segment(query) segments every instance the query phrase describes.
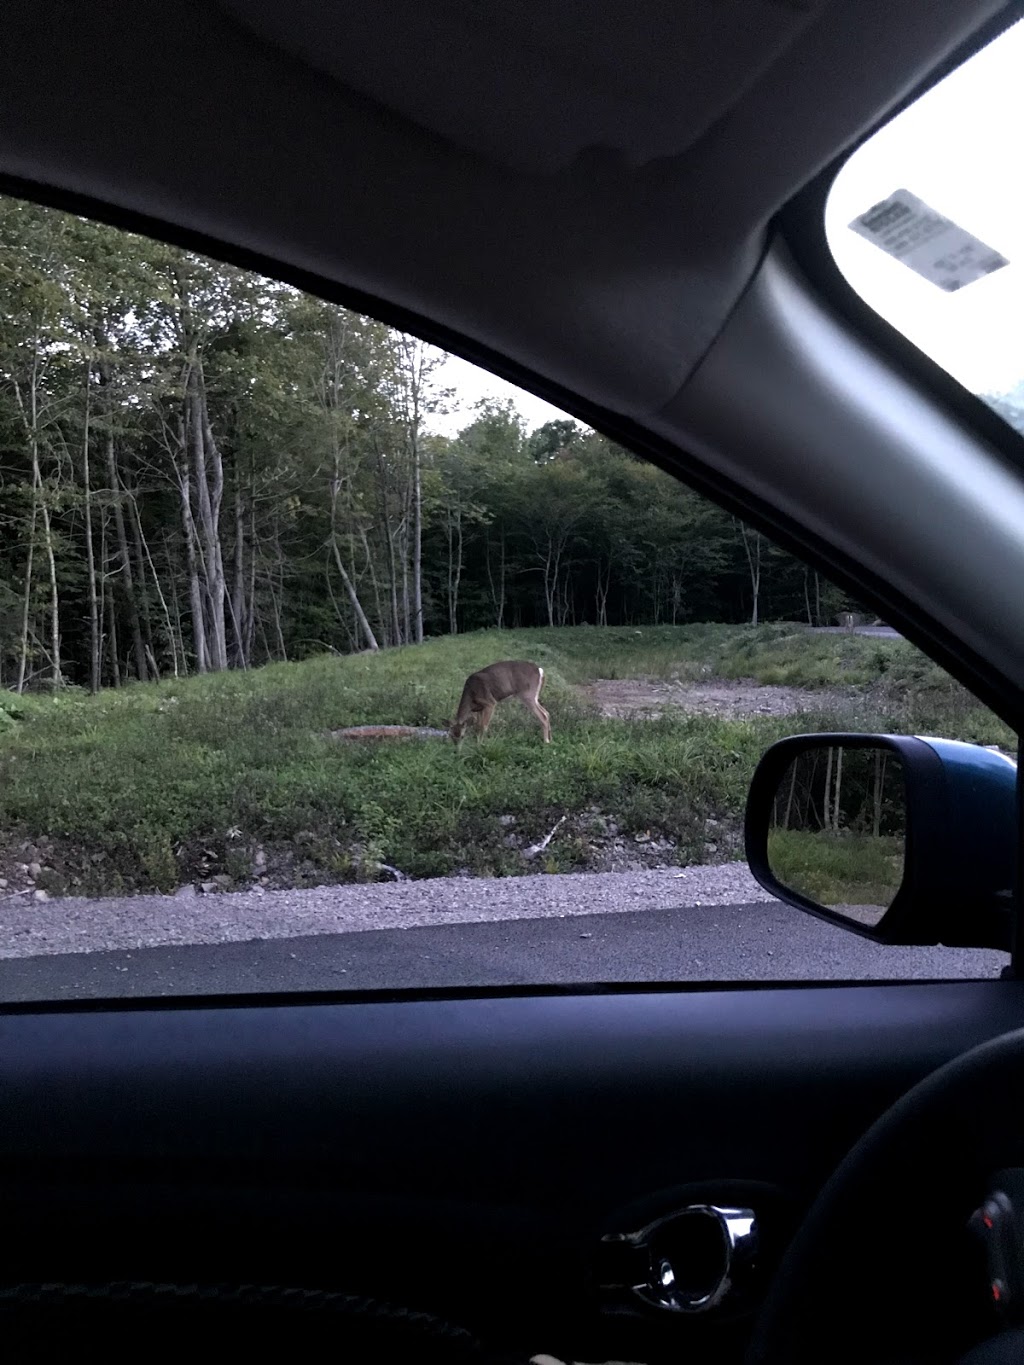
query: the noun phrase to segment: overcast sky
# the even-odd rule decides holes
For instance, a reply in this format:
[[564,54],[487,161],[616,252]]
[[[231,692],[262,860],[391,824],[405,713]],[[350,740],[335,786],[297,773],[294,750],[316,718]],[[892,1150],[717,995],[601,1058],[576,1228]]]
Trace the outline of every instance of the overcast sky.
[[[853,156],[835,181],[826,212],[826,237],[840,268],[863,298],[974,393],[1007,392],[1024,378],[1024,171],[1024,20],[952,74],[880,132]],[[950,295],[851,230],[850,222],[898,189],[906,190],[1007,258],[1010,264]],[[448,358],[440,382],[457,390],[453,412],[433,418],[433,429],[451,435],[472,420],[472,404],[485,397],[512,398],[530,429],[566,414],[527,393],[455,357]]]
[[[1018,23],[934,88],[865,144],[844,167],[832,188],[825,227],[832,252],[845,276],[871,305],[968,388],[977,393],[1003,393],[1024,379],[1024,177],[1021,159],[1024,148],[1024,23]],[[952,294],[946,293],[851,230],[848,223],[899,188],[908,191],[1007,258],[1010,264]]]
[[431,429],[443,435],[454,435],[473,420],[473,405],[484,398],[495,398],[501,401],[511,397],[530,431],[550,420],[564,419],[567,414],[523,390],[457,357],[449,356],[438,377],[439,386],[456,389],[451,411],[445,414],[433,414],[430,420]]

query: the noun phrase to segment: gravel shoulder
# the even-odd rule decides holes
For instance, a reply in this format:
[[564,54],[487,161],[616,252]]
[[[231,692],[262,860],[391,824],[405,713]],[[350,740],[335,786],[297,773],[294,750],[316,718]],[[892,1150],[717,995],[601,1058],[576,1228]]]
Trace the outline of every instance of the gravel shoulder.
[[667,714],[715,715],[726,719],[759,716],[786,716],[804,713],[840,711],[856,706],[863,701],[863,690],[852,687],[824,689],[813,689],[717,679],[700,682],[677,680],[625,679],[597,679],[579,689],[604,717],[654,719]]
[[25,896],[0,896],[0,959],[120,949],[226,943],[387,929],[618,913],[641,910],[720,906],[770,901],[743,863],[667,868],[623,873],[541,874],[512,878],[434,879],[392,884],[351,885],[294,890],[200,895],[185,887],[175,895],[100,899],[64,898],[38,903]]

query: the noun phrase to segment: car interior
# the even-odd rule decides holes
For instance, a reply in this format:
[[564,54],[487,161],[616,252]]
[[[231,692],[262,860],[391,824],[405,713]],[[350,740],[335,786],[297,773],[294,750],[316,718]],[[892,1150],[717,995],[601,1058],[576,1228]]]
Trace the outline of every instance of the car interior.
[[[211,1349],[225,1327],[239,1352],[369,1359],[750,1362],[1024,1361],[1024,1233],[1013,1210],[1024,1161],[1024,992],[1018,871],[1008,966],[1001,979],[791,983],[709,982],[202,996],[0,1004],[0,1327],[13,1360]],[[840,276],[825,244],[822,208],[839,167],[872,132],[1021,17],[1023,7],[990,0],[640,0],[630,7],[559,0],[267,4],[264,0],[9,0],[0,50],[0,190],[243,265],[406,330],[540,395],[713,499],[848,587],[1019,732],[1024,698],[1024,470],[1018,434],[871,311]]]

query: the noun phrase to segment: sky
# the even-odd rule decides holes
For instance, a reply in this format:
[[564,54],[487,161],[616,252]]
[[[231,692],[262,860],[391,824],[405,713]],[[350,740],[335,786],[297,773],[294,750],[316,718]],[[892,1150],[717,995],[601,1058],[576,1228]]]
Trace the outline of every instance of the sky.
[[[837,264],[851,284],[869,304],[971,391],[982,394],[1004,394],[1024,378],[1024,27],[1022,20],[958,69],[864,144],[843,167],[831,191],[826,212],[826,235]],[[946,292],[850,229],[854,219],[902,188],[1008,259],[1009,264],[953,293]],[[456,390],[451,412],[432,418],[432,429],[451,436],[472,420],[472,405],[484,397],[512,398],[530,430],[567,414],[456,357],[447,357],[439,382]]]
[[[826,232],[832,253],[849,282],[871,306],[974,393],[1004,393],[1024,378],[1024,140],[1024,22],[1018,22],[881,130],[853,155],[836,178],[826,209]],[[1009,259],[1008,265],[950,295],[851,230],[849,222],[898,189],[905,189]]]
[[497,398],[500,402],[510,397],[531,431],[549,421],[564,419],[567,414],[527,392],[457,357],[448,355],[437,377],[438,386],[456,389],[450,412],[433,414],[430,419],[430,429],[438,434],[452,436],[472,421],[474,404],[485,398]]

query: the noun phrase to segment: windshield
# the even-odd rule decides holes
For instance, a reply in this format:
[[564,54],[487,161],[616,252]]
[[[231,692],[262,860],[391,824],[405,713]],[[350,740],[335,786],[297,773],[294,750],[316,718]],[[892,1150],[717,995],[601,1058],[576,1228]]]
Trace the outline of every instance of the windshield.
[[[881,947],[772,900],[744,864],[743,812],[754,766],[774,740],[806,731],[924,733],[1014,750],[1011,731],[870,610],[750,527],[566,414],[379,322],[207,258],[10,198],[0,205],[0,1000],[222,992],[647,981],[995,976],[1007,959],[1001,952]],[[792,772],[776,806],[772,854],[802,892],[874,924],[899,890],[904,852],[901,773],[883,754],[837,749]]]
[[857,150],[838,173],[827,202],[825,225],[829,246],[843,275],[869,305],[971,392],[982,398],[1019,431],[1024,431],[1024,182],[1019,174],[1017,136],[1024,123],[1024,22],[1018,22],[898,115]]

